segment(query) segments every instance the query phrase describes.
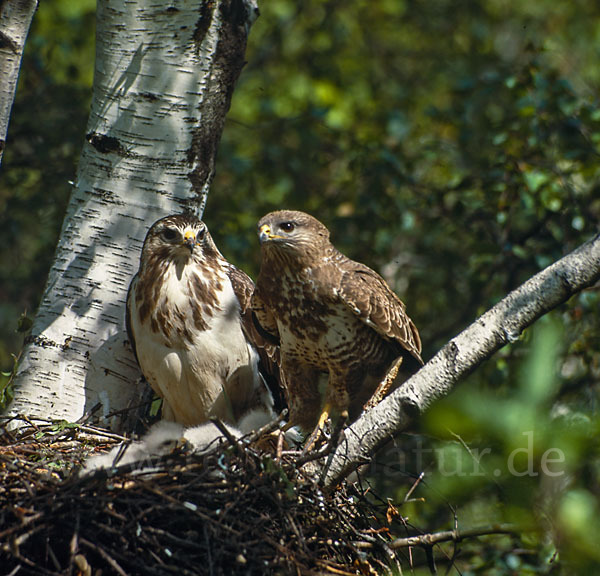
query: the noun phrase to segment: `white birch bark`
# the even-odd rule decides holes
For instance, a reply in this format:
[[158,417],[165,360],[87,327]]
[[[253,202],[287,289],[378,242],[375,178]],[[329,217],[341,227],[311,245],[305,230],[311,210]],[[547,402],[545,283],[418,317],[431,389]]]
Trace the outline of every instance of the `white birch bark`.
[[[93,101],[83,151],[54,262],[28,344],[23,353],[15,383],[15,397],[7,413],[76,420],[101,401],[103,416],[135,403],[141,392],[140,374],[128,344],[124,324],[126,291],[138,264],[141,245],[148,226],[159,217],[191,207],[200,215],[214,171],[216,151],[234,84],[243,66],[247,32],[258,11],[253,0],[193,0],[189,2],[98,0],[96,58]],[[117,428],[122,424],[113,419],[109,424]]]
[[2,160],[12,105],[14,100],[23,51],[26,39],[32,19],[38,4],[37,0],[1,0],[0,5],[0,165]]
[[450,393],[457,383],[506,344],[517,340],[523,330],[549,311],[555,308],[583,289],[592,285],[600,280],[600,234],[596,236],[569,254],[537,274],[511,293],[448,343],[422,368],[393,393],[347,428],[344,439],[329,462],[324,481],[325,488],[330,489],[360,465],[368,461],[372,455],[395,435],[406,429],[430,406],[438,399]]

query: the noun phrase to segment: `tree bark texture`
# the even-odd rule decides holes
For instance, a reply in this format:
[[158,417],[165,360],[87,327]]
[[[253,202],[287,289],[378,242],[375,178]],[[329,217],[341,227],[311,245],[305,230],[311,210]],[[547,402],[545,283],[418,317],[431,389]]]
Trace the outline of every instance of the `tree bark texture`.
[[325,486],[330,489],[360,465],[368,461],[372,455],[395,435],[406,429],[416,418],[438,399],[450,393],[458,381],[467,375],[506,344],[517,340],[521,332],[539,318],[585,288],[600,280],[600,234],[537,274],[511,293],[443,347],[423,368],[389,396],[345,430],[345,436],[332,459],[324,480]]
[[[254,0],[194,0],[190,2],[99,0],[97,12],[97,37],[93,102],[79,168],[46,289],[15,379],[15,397],[8,413],[76,420],[101,401],[104,416],[135,403],[141,392],[140,374],[127,340],[124,324],[126,291],[139,262],[139,253],[148,226],[158,218],[188,208],[201,215],[214,171],[216,153],[234,85],[243,65],[248,30],[258,11]],[[112,420],[109,424],[119,428],[120,422]]]
[[38,6],[37,0],[1,0],[0,5],[0,163],[1,165],[11,111],[15,95],[17,83],[25,42],[33,16]]

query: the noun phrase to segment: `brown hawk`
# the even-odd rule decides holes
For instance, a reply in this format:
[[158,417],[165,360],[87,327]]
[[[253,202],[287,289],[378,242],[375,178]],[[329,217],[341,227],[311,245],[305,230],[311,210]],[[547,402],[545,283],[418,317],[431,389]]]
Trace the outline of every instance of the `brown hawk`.
[[[252,302],[255,322],[264,335],[279,344],[291,425],[297,425],[306,431],[318,424],[322,426],[330,411],[339,414],[347,409],[351,420],[356,419],[390,369],[402,361],[402,371],[415,372],[423,363],[420,355],[421,343],[417,329],[406,313],[404,304],[392,291],[381,276],[366,266],[348,259],[331,244],[329,231],[321,222],[306,213],[295,211],[278,211],[266,215],[259,222],[262,262]],[[324,386],[325,406],[321,413],[322,400],[321,393]]]
[[254,345],[258,336],[251,317],[250,299],[255,285],[247,275],[225,260],[215,245],[204,223],[193,215],[181,214],[160,219],[150,227],[144,242],[139,270],[130,285],[127,301],[127,328],[132,345],[143,374],[154,390],[163,400],[163,418],[189,426],[205,422],[212,417],[234,423],[249,410],[257,408],[271,409],[272,401],[258,368],[259,357]]

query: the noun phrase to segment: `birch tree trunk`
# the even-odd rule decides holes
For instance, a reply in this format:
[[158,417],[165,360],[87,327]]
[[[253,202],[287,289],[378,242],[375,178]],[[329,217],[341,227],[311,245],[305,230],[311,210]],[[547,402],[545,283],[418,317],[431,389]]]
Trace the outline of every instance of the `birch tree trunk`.
[[14,100],[23,51],[26,39],[32,19],[38,4],[37,0],[1,0],[0,5],[0,165],[2,160],[12,105]]
[[[104,417],[135,402],[141,393],[140,374],[129,345],[124,326],[126,291],[138,264],[141,245],[148,226],[161,216],[191,208],[201,216],[214,169],[216,152],[234,85],[243,65],[248,30],[258,11],[254,0],[195,0],[187,2],[99,0],[97,11],[97,37],[93,101],[79,169],[46,288],[15,381],[15,397],[9,408],[9,415],[25,414],[75,421],[100,401]],[[108,424],[118,428],[121,423],[112,419]]]

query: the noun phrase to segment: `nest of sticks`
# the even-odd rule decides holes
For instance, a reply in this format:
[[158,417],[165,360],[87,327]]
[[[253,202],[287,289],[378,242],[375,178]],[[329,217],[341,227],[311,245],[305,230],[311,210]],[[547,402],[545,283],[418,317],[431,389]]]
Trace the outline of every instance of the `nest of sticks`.
[[355,485],[343,485],[326,495],[306,470],[306,456],[292,453],[275,454],[244,442],[224,441],[199,457],[182,448],[152,461],[152,467],[141,470],[131,464],[110,470],[103,469],[82,478],[76,472],[89,455],[106,451],[126,439],[94,426],[31,422],[14,433],[0,429],[0,563],[4,574],[68,575],[93,575],[304,574],[382,574],[400,571],[395,554],[388,545],[392,532],[405,528],[386,502],[377,500]]

